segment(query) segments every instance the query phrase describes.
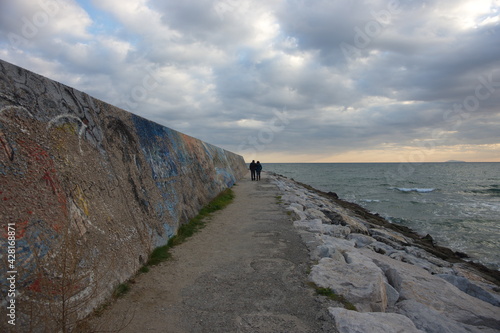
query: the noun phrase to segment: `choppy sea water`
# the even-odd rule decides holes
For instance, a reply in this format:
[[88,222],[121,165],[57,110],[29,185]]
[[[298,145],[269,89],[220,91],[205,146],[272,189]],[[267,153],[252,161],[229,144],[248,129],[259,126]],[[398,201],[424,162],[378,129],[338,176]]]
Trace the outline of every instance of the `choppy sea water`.
[[327,192],[331,191],[337,193],[341,199],[357,203],[372,212],[376,212],[391,222],[404,225],[423,235],[430,234],[438,244],[468,254],[472,259],[494,269],[500,270],[500,163],[423,163],[419,164],[379,163],[273,163],[267,164],[263,163],[264,171],[272,171]]

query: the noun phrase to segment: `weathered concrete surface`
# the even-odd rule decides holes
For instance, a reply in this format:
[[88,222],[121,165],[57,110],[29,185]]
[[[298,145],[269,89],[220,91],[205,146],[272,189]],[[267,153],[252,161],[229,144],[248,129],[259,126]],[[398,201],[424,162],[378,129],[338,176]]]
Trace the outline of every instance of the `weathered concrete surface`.
[[148,273],[140,275],[134,283],[131,291],[106,310],[103,315],[90,323],[86,328],[105,331],[127,325],[121,332],[166,332],[171,333],[238,332],[242,333],[273,332],[301,333],[336,332],[333,321],[327,311],[328,306],[339,305],[321,296],[315,296],[314,291],[307,283],[307,272],[310,265],[308,251],[294,227],[290,218],[278,203],[276,186],[269,185],[265,172],[260,182],[252,182],[247,178],[234,187],[236,197],[233,203],[221,211],[216,213],[205,228],[184,243],[172,249],[173,258],[155,267]]
[[[0,241],[1,272],[15,271],[16,327],[22,332],[21,323],[27,323],[43,331],[56,331],[53,326],[68,327],[75,318],[86,314],[110,294],[115,286],[126,280],[144,264],[153,248],[165,244],[181,224],[197,214],[198,210],[224,189],[233,185],[247,170],[242,157],[119,109],[71,88],[0,60],[0,217],[3,229]],[[1,290],[0,330],[4,331],[6,302],[13,298],[8,296],[9,283],[2,273]],[[7,253],[10,230],[16,259],[9,263]]]

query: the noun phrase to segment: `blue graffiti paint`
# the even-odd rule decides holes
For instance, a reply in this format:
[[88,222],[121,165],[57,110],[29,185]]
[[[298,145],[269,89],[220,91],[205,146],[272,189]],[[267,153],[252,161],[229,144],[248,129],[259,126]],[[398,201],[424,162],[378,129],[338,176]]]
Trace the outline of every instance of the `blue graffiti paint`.
[[231,187],[235,184],[236,180],[233,174],[229,172],[225,169],[220,168],[216,168],[217,175],[219,175],[223,177],[225,185],[228,187]]
[[[25,287],[31,284],[36,279],[37,273],[37,269],[41,269],[43,268],[38,266],[51,250],[53,250],[55,244],[59,236],[55,231],[42,220],[36,220],[31,222],[30,222],[26,228],[26,232],[22,238],[16,239],[16,256],[15,267],[18,274],[17,280],[20,287]],[[0,280],[0,284],[2,291],[8,290],[7,286],[8,280]],[[3,248],[7,248],[7,240],[2,237],[0,240],[0,246]]]
[[[214,196],[224,188],[233,186],[236,180],[231,167],[232,162],[228,157],[225,150],[215,146],[184,135],[178,132],[143,118],[135,115],[131,116],[139,140],[140,148],[150,169],[155,185],[163,199],[161,203],[156,205],[155,210],[159,218],[163,221],[171,221],[165,232],[173,234],[178,226],[171,223],[178,223],[180,218],[186,216],[186,199],[193,199],[193,207],[198,205],[200,198],[206,199]],[[196,192],[195,188],[196,184],[203,184],[203,188]],[[190,192],[188,196],[180,195],[186,191]]]
[[156,123],[150,121],[136,115],[132,115],[132,119],[136,128],[136,132],[139,137],[141,148],[145,155],[147,160],[151,167],[154,179],[158,179],[174,177],[178,175],[178,168],[175,162],[177,159],[177,154],[176,149],[178,149],[177,144],[178,139],[173,131]]

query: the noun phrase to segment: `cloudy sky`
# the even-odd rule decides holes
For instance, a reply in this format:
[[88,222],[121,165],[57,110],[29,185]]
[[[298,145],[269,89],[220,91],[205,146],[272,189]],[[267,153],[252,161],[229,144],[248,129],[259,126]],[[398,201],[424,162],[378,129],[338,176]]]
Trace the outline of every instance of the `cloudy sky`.
[[500,0],[251,0],[0,0],[0,58],[86,92],[93,96],[174,129],[243,155],[247,161],[254,158],[266,162],[426,162],[451,160],[480,161],[500,161]]

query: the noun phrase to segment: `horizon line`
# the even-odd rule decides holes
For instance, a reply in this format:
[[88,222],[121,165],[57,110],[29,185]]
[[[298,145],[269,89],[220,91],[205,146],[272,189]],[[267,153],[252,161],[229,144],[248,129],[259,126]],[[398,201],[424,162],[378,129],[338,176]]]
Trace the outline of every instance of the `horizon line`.
[[[458,164],[463,163],[500,163],[500,161],[445,161],[423,162],[281,162],[272,161],[268,162],[264,162],[264,163],[287,164],[402,164],[400,163],[409,164],[421,164],[442,163]],[[245,163],[251,163],[249,162],[245,161]]]

